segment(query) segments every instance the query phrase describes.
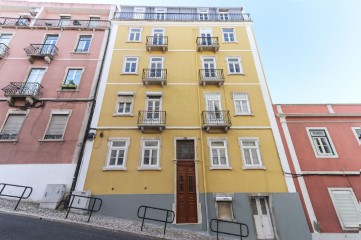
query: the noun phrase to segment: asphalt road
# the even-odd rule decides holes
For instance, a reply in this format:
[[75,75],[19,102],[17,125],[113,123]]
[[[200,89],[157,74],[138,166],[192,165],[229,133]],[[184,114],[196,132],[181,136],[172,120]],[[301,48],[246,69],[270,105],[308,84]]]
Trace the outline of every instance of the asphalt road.
[[75,224],[67,223],[63,223],[44,220],[37,218],[22,216],[0,213],[0,240],[74,240],[143,240],[158,239],[153,237],[149,237],[123,232],[114,232]]

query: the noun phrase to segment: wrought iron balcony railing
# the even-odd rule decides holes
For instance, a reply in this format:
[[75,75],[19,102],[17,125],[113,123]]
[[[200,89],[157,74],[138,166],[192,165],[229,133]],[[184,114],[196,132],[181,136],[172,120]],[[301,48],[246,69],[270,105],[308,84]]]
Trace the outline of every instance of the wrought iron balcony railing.
[[137,124],[140,129],[142,129],[142,131],[146,128],[158,128],[161,132],[164,127],[165,129],[166,121],[166,111],[139,111],[138,114],[138,119]]
[[116,12],[114,15],[114,19],[121,20],[141,20],[164,21],[218,21],[241,22],[246,22],[251,21],[250,14],[246,13],[228,13],[226,18],[223,14],[203,14],[201,15],[197,13],[153,13],[123,12]]
[[108,29],[110,26],[110,21],[104,20],[83,20],[63,19],[36,19],[33,26],[35,27],[56,28],[78,29],[88,29],[86,28],[93,29],[100,29],[100,30],[104,29]]
[[167,69],[159,69],[145,68],[147,69],[143,69],[142,78],[143,84],[147,85],[150,84],[156,84],[165,85],[167,82]]
[[30,19],[26,18],[16,18],[0,17],[0,27],[28,27],[31,21]]
[[215,84],[219,85],[219,86],[223,84],[225,80],[223,72],[223,69],[200,69],[199,72],[200,82],[202,85],[209,84]]
[[230,112],[227,110],[223,110],[225,111],[203,111],[202,114],[203,129],[204,127],[207,131],[211,128],[224,128],[224,129],[226,132],[231,125],[232,125],[231,122]]
[[27,97],[29,96],[33,98],[37,98],[40,95],[42,86],[38,83],[34,82],[11,82],[10,84],[3,88],[1,89],[4,91],[4,95],[7,97]]
[[218,37],[197,37],[196,41],[197,43],[197,51],[210,50],[215,51],[215,52],[219,50],[219,42]]
[[8,55],[9,51],[9,47],[5,44],[4,43],[0,43],[0,59],[4,58]]
[[147,36],[146,39],[146,47],[148,51],[157,50],[162,50],[163,52],[168,50],[168,37],[166,36]]
[[44,57],[45,61],[50,64],[51,60],[57,55],[58,49],[54,44],[29,44],[31,45],[25,48],[24,49],[28,57],[30,62],[33,63],[34,59],[32,58],[37,57]]

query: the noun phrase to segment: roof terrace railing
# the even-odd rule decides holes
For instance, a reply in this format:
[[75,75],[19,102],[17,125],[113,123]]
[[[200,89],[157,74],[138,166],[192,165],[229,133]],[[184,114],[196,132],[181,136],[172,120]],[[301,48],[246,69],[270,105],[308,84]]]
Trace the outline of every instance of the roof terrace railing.
[[251,21],[250,14],[246,13],[228,13],[226,18],[223,14],[209,14],[189,13],[149,13],[127,12],[116,12],[114,15],[114,19],[119,20],[140,20],[163,21],[218,21],[241,22],[246,22]]
[[106,20],[84,20],[64,19],[36,19],[33,26],[36,27],[57,28],[64,28],[77,29],[81,28],[100,29],[108,29],[110,25],[110,22]]

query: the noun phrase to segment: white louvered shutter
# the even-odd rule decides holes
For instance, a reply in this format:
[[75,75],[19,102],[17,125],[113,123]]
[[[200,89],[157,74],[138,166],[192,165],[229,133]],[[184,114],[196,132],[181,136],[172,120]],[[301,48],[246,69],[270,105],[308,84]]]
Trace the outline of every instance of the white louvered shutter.
[[360,213],[358,204],[356,199],[352,191],[353,190],[331,190],[331,193],[334,205],[337,212],[342,225],[347,228],[357,228],[359,227],[360,219]]
[[47,139],[62,139],[63,137],[63,136],[67,122],[68,116],[68,114],[54,114],[53,116],[52,114],[51,120],[49,124],[47,132],[44,138]]
[[1,132],[0,137],[2,139],[16,139],[20,129],[22,125],[25,118],[25,114],[10,114],[8,117],[6,122]]

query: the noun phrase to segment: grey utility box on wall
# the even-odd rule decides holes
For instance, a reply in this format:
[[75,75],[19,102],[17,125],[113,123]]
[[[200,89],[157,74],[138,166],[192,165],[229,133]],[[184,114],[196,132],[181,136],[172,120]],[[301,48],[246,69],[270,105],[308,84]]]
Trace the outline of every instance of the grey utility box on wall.
[[41,201],[40,206],[42,208],[56,209],[56,208],[60,202],[63,198],[64,194],[66,190],[66,185],[64,184],[48,184],[46,188],[45,192]]

